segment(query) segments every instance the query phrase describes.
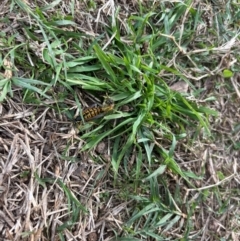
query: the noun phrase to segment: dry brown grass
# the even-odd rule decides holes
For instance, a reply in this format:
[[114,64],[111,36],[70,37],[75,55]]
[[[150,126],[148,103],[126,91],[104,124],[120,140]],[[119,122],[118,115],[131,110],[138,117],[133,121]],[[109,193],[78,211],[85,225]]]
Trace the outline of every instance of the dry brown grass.
[[[49,108],[30,105],[24,104],[17,88],[14,92],[14,98],[9,99],[5,103],[1,105],[1,173],[0,177],[1,195],[1,205],[3,208],[1,212],[1,232],[5,240],[23,240],[22,235],[28,230],[27,240],[56,240],[56,227],[62,224],[72,215],[69,212],[69,202],[66,197],[62,188],[57,181],[58,178],[63,181],[67,187],[84,206],[89,210],[88,214],[79,217],[79,222],[74,227],[74,232],[72,233],[66,231],[65,234],[68,240],[78,237],[85,241],[87,236],[95,230],[102,230],[97,234],[103,237],[108,236],[104,230],[111,227],[120,228],[123,221],[119,214],[126,206],[128,202],[120,203],[116,200],[112,200],[116,190],[108,186],[107,175],[110,163],[108,160],[107,147],[104,143],[100,143],[95,152],[103,154],[104,160],[101,164],[95,164],[88,153],[82,154],[78,154],[83,143],[69,142],[75,133],[69,122],[57,120],[55,112]],[[109,203],[104,203],[100,202],[99,196],[105,192],[109,193]],[[61,153],[65,150],[67,145],[70,145],[65,155],[71,158],[75,162],[71,163],[63,158]],[[47,178],[53,180],[49,183],[40,182],[36,175],[42,179]],[[94,152],[91,152],[93,156],[98,155]],[[50,228],[47,234],[46,227]],[[29,116],[36,117],[32,120]]]

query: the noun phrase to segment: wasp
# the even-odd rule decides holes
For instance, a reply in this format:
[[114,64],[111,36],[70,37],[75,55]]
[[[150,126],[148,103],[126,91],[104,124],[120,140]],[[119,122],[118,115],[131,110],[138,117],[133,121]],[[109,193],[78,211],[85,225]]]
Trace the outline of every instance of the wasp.
[[[107,113],[114,109],[114,102],[108,96],[102,105],[95,105],[92,107],[90,107],[83,109],[82,116],[85,122],[90,121],[90,120],[99,118],[103,116]],[[80,116],[76,118],[75,121],[80,121],[80,125],[81,124],[83,123],[79,120],[83,119]]]

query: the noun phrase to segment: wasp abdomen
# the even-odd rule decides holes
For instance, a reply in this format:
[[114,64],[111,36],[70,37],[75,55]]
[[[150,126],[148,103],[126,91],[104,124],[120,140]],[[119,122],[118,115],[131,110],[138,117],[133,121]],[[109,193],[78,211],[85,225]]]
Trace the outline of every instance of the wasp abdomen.
[[[87,121],[98,118],[102,116],[106,113],[114,109],[114,103],[109,101],[107,103],[101,106],[99,105],[95,105],[95,106],[83,109],[82,115],[85,122],[86,121]],[[81,120],[81,117],[78,117],[74,120],[77,121]]]
[[84,110],[83,111],[83,117],[85,121],[91,120],[92,119],[96,117],[104,112],[101,106],[97,106],[95,107],[91,107]]

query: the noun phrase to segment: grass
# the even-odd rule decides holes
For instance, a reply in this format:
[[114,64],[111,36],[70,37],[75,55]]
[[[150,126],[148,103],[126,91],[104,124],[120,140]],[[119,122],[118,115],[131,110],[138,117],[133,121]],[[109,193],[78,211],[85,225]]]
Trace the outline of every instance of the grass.
[[[0,34],[1,64],[0,86],[1,90],[1,123],[0,190],[3,194],[1,201],[3,205],[0,215],[5,217],[1,228],[2,238],[10,240],[116,240],[232,240],[238,240],[239,235],[238,218],[238,168],[237,155],[239,151],[238,110],[239,96],[238,83],[239,60],[238,3],[229,1],[224,5],[193,1],[133,2],[123,5],[108,1],[103,4],[93,1],[55,1],[49,4],[14,0],[2,5],[2,26],[6,29]],[[84,123],[77,130],[73,120],[80,115],[85,107],[103,103],[107,94],[114,102],[114,109],[100,118]],[[5,12],[20,13],[17,17],[8,16]]]

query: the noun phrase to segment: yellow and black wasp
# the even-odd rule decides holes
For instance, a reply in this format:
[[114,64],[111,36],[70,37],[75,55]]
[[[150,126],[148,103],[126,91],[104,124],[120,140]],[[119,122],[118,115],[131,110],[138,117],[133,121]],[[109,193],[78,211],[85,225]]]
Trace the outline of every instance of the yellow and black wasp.
[[[91,120],[99,118],[103,116],[107,113],[113,110],[114,106],[114,104],[113,100],[108,97],[107,97],[102,105],[98,104],[95,105],[91,107],[85,108],[84,108],[82,112],[82,116],[84,120],[84,122],[87,122]],[[77,124],[77,128],[80,127],[83,123],[81,116],[78,116],[75,120],[75,121]]]

